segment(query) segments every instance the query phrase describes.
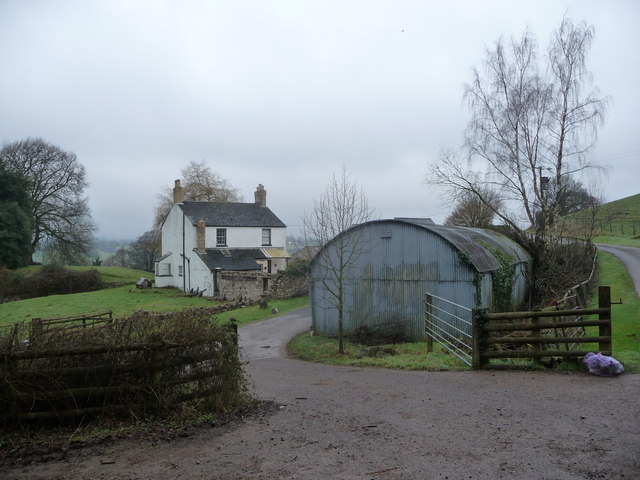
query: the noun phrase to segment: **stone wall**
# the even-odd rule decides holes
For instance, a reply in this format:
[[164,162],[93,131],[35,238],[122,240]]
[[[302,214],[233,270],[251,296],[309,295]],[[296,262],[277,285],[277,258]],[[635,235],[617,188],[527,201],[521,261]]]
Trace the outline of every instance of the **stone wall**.
[[301,276],[285,275],[279,272],[269,291],[269,297],[280,300],[295,297],[308,296],[309,294],[309,284],[307,276]]
[[267,274],[260,272],[224,272],[220,274],[221,286],[221,300],[232,301],[256,301],[265,295],[271,298],[280,300],[284,299],[309,295],[308,278],[305,276],[299,276],[285,275],[281,273],[275,274]]
[[220,273],[221,287],[221,299],[230,301],[256,300],[265,294],[265,282],[268,291],[269,283],[275,279],[275,275],[264,274],[260,272],[233,272],[229,271]]

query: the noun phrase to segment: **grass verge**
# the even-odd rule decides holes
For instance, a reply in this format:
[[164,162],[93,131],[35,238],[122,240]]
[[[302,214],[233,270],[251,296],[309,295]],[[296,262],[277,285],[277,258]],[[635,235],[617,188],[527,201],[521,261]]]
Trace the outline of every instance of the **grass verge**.
[[[296,297],[284,300],[269,300],[267,308],[261,308],[257,305],[245,307],[218,314],[215,317],[220,324],[227,323],[231,318],[235,319],[237,324],[241,325],[250,323],[281,315],[296,309],[309,305],[309,297]],[[272,313],[273,309],[277,309],[277,313]]]
[[[618,301],[621,297],[623,304],[612,304],[612,336],[613,354],[616,359],[623,363],[627,372],[632,373],[640,373],[640,323],[638,316],[640,309],[640,300],[636,294],[633,283],[622,261],[613,255],[602,251],[598,251],[600,267],[600,285],[611,285],[611,293],[612,301]],[[593,328],[587,335],[597,335],[597,328]],[[592,307],[597,307],[597,298],[593,300]]]
[[373,347],[365,347],[345,340],[345,355],[336,354],[338,347],[337,339],[323,336],[310,336],[307,332],[294,338],[288,346],[290,354],[299,359],[336,365],[389,368],[407,370],[447,371],[464,370],[468,369],[466,364],[436,344],[434,344],[434,352],[427,353],[427,342],[419,342],[392,344]]
[[593,243],[616,245],[623,246],[627,246],[640,247],[640,238],[617,237],[615,236],[598,236],[593,239]]

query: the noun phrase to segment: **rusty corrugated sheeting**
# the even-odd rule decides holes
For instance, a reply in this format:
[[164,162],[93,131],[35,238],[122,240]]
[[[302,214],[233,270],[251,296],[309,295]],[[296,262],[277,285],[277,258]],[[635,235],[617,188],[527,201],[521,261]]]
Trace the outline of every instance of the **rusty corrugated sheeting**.
[[425,338],[424,311],[424,295],[427,291],[463,306],[491,308],[493,299],[491,272],[501,268],[501,263],[491,252],[500,251],[510,256],[515,267],[512,297],[514,306],[518,306],[524,300],[527,290],[526,274],[529,257],[516,243],[501,234],[488,230],[438,226],[428,219],[398,218],[391,220],[377,220],[353,227],[332,241],[317,254],[311,265],[311,298],[314,329],[318,332],[332,336],[337,334],[337,313],[335,300],[326,284],[335,285],[323,265],[326,258],[335,258],[343,234],[345,239],[357,238],[359,254],[346,274],[344,329],[348,334],[364,326],[370,329],[401,333],[411,339]]

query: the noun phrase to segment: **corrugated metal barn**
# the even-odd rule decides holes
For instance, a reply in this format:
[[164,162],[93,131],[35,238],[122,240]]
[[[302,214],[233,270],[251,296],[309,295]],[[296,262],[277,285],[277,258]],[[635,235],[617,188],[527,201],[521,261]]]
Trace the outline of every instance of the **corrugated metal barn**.
[[396,333],[413,340],[425,338],[425,293],[428,292],[469,308],[488,308],[494,311],[518,308],[524,302],[527,291],[527,274],[530,257],[518,244],[503,235],[491,230],[436,225],[429,219],[396,218],[368,222],[351,228],[334,239],[315,256],[310,267],[310,293],[314,331],[334,337],[338,332],[338,313],[326,283],[335,290],[335,282],[326,267],[328,261],[334,262],[341,246],[352,241],[357,243],[355,259],[345,273],[345,296],[344,331],[347,336],[365,325],[368,329]]

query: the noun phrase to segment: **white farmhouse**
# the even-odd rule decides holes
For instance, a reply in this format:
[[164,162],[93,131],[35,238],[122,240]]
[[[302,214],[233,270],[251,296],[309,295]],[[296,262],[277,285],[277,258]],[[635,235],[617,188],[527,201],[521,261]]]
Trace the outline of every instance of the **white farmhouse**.
[[155,262],[156,287],[174,287],[224,299],[255,298],[268,291],[277,272],[286,268],[290,256],[286,250],[286,226],[266,205],[266,191],[261,183],[257,188],[254,203],[226,202],[184,202],[180,180],[176,180],[173,195],[174,203],[161,228],[162,256]]

